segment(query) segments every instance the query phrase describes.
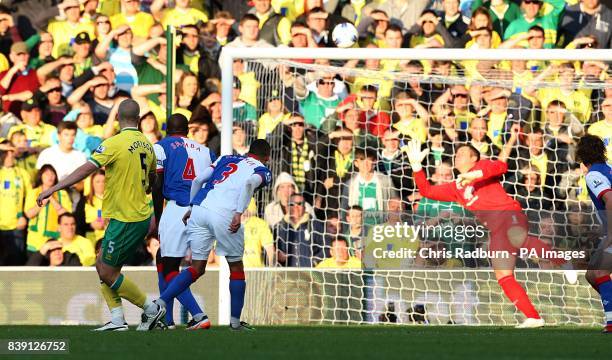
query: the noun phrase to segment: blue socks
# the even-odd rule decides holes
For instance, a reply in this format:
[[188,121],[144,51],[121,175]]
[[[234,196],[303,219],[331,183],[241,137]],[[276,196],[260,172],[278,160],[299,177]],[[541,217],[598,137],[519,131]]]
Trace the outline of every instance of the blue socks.
[[244,300],[246,287],[245,277],[244,272],[232,272],[230,275],[230,282],[229,286],[231,298],[231,318],[230,322],[233,327],[236,327],[240,325],[240,318],[242,310],[244,304]]
[[[165,290],[161,293],[160,298],[162,300],[166,303],[166,307],[177,297],[187,290],[192,283],[197,279],[197,272],[192,268],[190,267],[180,272],[167,286]],[[193,296],[190,291],[189,293],[195,304],[195,299],[193,299]]]
[[595,281],[596,283],[601,297],[607,325],[612,325],[612,281],[610,278],[610,274],[596,279]]

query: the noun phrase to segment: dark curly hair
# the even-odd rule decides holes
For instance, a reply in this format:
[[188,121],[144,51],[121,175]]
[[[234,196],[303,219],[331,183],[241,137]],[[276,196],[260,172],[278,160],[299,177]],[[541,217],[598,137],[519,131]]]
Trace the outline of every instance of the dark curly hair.
[[607,160],[606,151],[606,147],[602,139],[598,137],[593,135],[587,134],[581,138],[578,144],[576,151],[576,157],[577,161],[584,163],[585,166],[589,166],[596,163],[605,163]]

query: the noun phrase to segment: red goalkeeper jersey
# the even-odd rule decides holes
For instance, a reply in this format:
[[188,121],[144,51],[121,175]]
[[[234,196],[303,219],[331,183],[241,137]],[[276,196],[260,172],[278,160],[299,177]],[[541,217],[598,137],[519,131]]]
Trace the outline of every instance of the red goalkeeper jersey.
[[513,211],[522,210],[519,202],[510,197],[506,192],[499,181],[499,177],[507,172],[507,164],[501,161],[495,160],[480,160],[476,164],[470,171],[481,170],[484,175],[479,179],[475,180],[468,186],[461,186],[458,182],[454,182],[440,185],[433,185],[429,183],[423,170],[414,173],[414,179],[421,195],[434,200],[457,202],[472,212],[476,211],[498,211],[502,210]]

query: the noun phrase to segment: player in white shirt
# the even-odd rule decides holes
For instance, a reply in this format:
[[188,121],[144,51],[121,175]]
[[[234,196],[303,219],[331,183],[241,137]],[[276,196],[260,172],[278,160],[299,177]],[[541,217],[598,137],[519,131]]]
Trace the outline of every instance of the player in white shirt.
[[[216,160],[216,155],[205,146],[187,138],[188,128],[188,120],[183,114],[174,114],[168,119],[167,137],[155,144],[154,149],[157,160],[157,180],[153,194],[156,223],[160,239],[160,248],[156,257],[160,294],[164,291],[167,285],[174,277],[178,275],[181,261],[187,254],[188,246],[187,242],[186,227],[182,220],[189,207],[192,181]],[[187,289],[176,297],[194,317],[187,325],[187,329],[210,329],[210,322],[205,312],[197,303],[190,290]],[[166,325],[173,328],[173,301],[167,304]],[[164,209],[164,200],[168,201]]]
[[[244,250],[244,233],[241,224],[241,217],[256,190],[272,183],[271,171],[264,165],[270,158],[270,145],[264,140],[258,139],[252,143],[247,156],[223,156],[196,178],[192,184],[191,195],[192,210],[186,214],[188,242],[192,252],[192,265],[184,270],[169,283],[166,289],[155,302],[163,307],[184,291],[204,273],[207,260],[215,240],[217,244],[216,251],[218,255],[225,256],[230,269],[231,314],[230,328],[234,330],[253,330],[248,324],[240,320],[246,286],[242,258]],[[154,324],[146,324],[142,327],[154,328]]]

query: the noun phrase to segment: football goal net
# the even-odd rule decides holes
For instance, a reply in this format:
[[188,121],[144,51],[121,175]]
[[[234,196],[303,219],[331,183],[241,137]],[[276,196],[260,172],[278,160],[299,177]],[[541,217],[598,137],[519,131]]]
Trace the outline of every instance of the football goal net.
[[[254,323],[283,324],[398,323],[513,325],[523,319],[498,285],[492,266],[489,229],[459,204],[428,198],[419,193],[404,147],[414,139],[430,150],[422,167],[432,185],[454,182],[458,175],[454,159],[459,145],[469,144],[479,152],[480,159],[503,160],[508,170],[499,178],[506,192],[519,202],[529,222],[528,232],[553,248],[555,256],[584,270],[593,249],[598,245],[601,230],[589,198],[583,171],[574,156],[578,138],[588,133],[601,137],[612,156],[612,81],[608,67],[612,59],[612,50],[546,50],[386,49],[224,48],[221,56],[222,80],[222,154],[241,153],[254,138],[268,139],[273,151],[269,164],[275,183],[257,194],[257,208],[252,215],[265,219],[273,235],[276,261],[267,268],[249,272],[246,317]],[[603,316],[598,296],[581,275],[578,284],[569,284],[557,262],[536,253],[520,253],[516,258],[516,277],[548,324],[600,325]]]

